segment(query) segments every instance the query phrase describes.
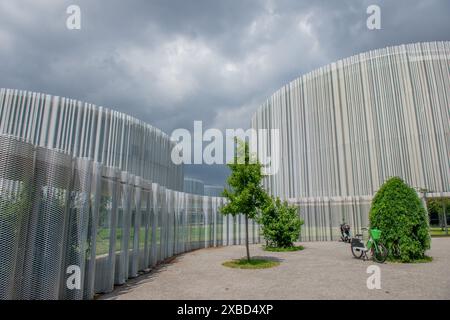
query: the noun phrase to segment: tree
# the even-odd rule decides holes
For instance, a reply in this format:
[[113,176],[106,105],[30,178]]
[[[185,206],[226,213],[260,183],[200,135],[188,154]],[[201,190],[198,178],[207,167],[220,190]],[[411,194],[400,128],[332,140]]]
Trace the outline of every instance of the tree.
[[231,169],[231,173],[227,180],[229,187],[224,190],[223,194],[229,201],[221,209],[221,214],[235,216],[241,213],[245,218],[245,227],[247,260],[250,261],[249,241],[248,232],[248,219],[255,219],[261,210],[266,204],[269,198],[261,183],[263,177],[262,170],[262,166],[258,161],[255,155],[251,154],[248,143],[236,140],[237,144],[237,150],[233,162],[227,165]]
[[293,243],[299,239],[301,228],[304,222],[298,217],[298,208],[294,206],[290,206],[287,202],[281,202],[278,198],[274,201],[271,201],[269,205],[265,207],[258,222],[261,223],[262,233],[269,246],[280,248],[286,248],[293,247]]
[[[446,219],[450,212],[450,198],[428,198],[427,201],[428,215],[429,213],[430,220],[438,219],[439,226],[443,229],[445,228],[446,224]],[[433,222],[435,221],[431,221],[429,222]],[[444,211],[445,208],[445,213]]]
[[384,183],[376,194],[373,200],[369,215],[371,228],[377,228],[381,230],[381,240],[388,250],[388,257],[392,260],[399,260],[403,262],[408,262],[424,258],[426,250],[430,248],[430,237],[428,229],[427,214],[422,202],[414,189],[410,187],[399,177],[394,177],[389,179]]

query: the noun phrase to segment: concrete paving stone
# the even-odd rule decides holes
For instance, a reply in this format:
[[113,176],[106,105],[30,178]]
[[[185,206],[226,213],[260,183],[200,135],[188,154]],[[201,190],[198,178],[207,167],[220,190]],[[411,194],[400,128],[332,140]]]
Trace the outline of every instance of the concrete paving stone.
[[[281,253],[263,251],[260,245],[251,245],[251,256],[266,256],[280,259],[281,263],[278,267],[256,270],[247,270],[227,268],[221,265],[224,261],[243,257],[245,253],[245,246],[234,246],[203,249],[181,255],[175,258],[171,263],[160,266],[149,273],[132,280],[116,289],[111,293],[99,296],[99,299],[173,299],[177,300],[196,299],[217,299],[221,300],[236,299],[264,300],[305,299],[450,299],[450,238],[433,238],[431,250],[427,254],[433,257],[433,262],[408,264],[392,263],[378,264],[372,261],[364,261],[353,258],[349,244],[338,242],[307,242],[301,244],[306,248],[302,251]],[[381,289],[368,290],[366,283],[368,276],[367,267],[373,264],[381,268]]]

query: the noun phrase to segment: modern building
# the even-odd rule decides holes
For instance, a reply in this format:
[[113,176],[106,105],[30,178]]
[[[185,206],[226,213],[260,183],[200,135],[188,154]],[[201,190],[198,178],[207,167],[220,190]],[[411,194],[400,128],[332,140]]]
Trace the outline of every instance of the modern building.
[[184,177],[184,189],[183,187],[184,192],[194,194],[201,195],[205,195],[204,190],[204,182],[201,180],[189,177]]
[[204,195],[206,196],[221,197],[224,190],[224,186],[214,185],[205,185],[204,188]]
[[194,194],[207,196],[212,197],[221,197],[224,190],[224,186],[214,185],[206,185],[202,180],[189,177],[184,177],[184,192]]
[[[95,293],[110,292],[116,284],[120,284],[176,254],[199,248],[244,243],[243,217],[223,217],[218,210],[225,202],[224,198],[211,197],[183,192],[183,167],[173,164],[170,156],[173,143],[165,133],[143,122],[122,113],[70,99],[24,91],[0,89],[0,299],[90,299]],[[259,241],[258,229],[252,221],[250,240],[255,242]],[[67,285],[68,276],[81,276],[71,286]]]
[[281,159],[278,173],[266,178],[264,184],[271,194],[300,205],[305,225],[302,240],[328,240],[337,238],[338,224],[344,220],[358,230],[367,225],[371,198],[383,182],[391,176],[399,176],[412,186],[428,190],[427,197],[450,195],[450,42],[432,42],[396,46],[363,53],[341,60],[308,73],[281,88],[264,103],[252,118],[252,128],[280,129],[280,141],[271,143],[280,143]]
[[165,133],[154,127],[128,115],[116,111],[71,99],[44,94],[17,90],[1,89],[0,94],[0,134],[13,136],[37,146],[58,150],[77,158],[89,159],[95,162],[124,171],[177,191],[183,191],[183,166],[175,165],[171,160],[171,152],[174,144]]
[[[165,133],[141,121],[116,111],[70,99],[24,91],[0,89],[0,299],[75,299],[92,298],[94,294],[111,291],[115,284],[120,284],[176,254],[198,248],[244,243],[244,218],[223,217],[219,211],[225,200],[213,193],[213,188],[203,187],[203,192],[186,192],[182,166],[174,165],[170,156],[173,143]],[[284,86],[264,103],[252,119],[252,128],[280,129],[280,140],[267,143],[280,143],[281,161],[278,173],[265,179],[264,184],[271,194],[299,205],[304,224],[302,240],[336,240],[339,223],[345,220],[356,230],[367,225],[371,198],[381,184],[390,176],[400,176],[413,186],[428,190],[426,197],[450,196],[450,42],[434,42],[398,46],[364,53],[336,62],[309,73]],[[80,272],[80,289],[66,285],[68,276]],[[250,239],[254,242],[261,240],[257,226],[252,222]],[[265,150],[273,150],[270,145],[257,145]]]

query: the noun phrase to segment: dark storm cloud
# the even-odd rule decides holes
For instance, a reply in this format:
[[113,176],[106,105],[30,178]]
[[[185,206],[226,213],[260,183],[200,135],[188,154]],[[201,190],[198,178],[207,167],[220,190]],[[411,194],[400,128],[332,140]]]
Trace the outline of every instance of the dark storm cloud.
[[[446,0],[438,1],[363,1],[359,0],[329,1],[315,1],[283,0],[278,1],[206,0],[149,1],[89,0],[70,1],[46,0],[0,0],[0,87],[18,88],[71,97],[116,109],[131,114],[168,132],[180,127],[191,129],[195,120],[204,120],[204,126],[221,128],[248,127],[251,115],[255,110],[273,91],[302,74],[322,65],[350,55],[371,49],[404,43],[438,40],[449,40],[450,22],[450,2]],[[221,183],[226,171],[222,168],[202,166],[187,168],[188,173],[212,183]],[[78,31],[66,30],[66,8],[71,4],[80,5],[82,12],[82,29]],[[382,16],[382,30],[370,31],[366,28],[366,8],[371,4],[380,4]]]

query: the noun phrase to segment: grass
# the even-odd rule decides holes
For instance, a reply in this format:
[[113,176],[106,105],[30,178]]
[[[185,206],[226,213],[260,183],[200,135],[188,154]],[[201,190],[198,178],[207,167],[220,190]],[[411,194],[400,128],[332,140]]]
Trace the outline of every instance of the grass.
[[289,252],[300,251],[304,249],[304,247],[300,245],[300,246],[282,247],[277,247],[263,246],[263,250],[273,252]]
[[221,264],[224,266],[232,268],[247,269],[260,269],[271,268],[279,265],[281,263],[279,262],[274,260],[266,259],[259,259],[255,258],[248,261],[247,258],[243,258],[235,260],[227,261]]
[[426,256],[425,254],[424,258],[413,261],[413,263],[426,263],[431,262],[433,261],[433,257],[429,256]]
[[433,227],[431,228],[430,229],[430,235],[433,237],[446,237],[450,236],[450,231],[449,229],[449,233],[447,236],[445,229],[443,230],[439,227]]
[[398,263],[428,263],[433,261],[433,257],[432,257],[425,255],[424,258],[418,259],[411,261],[406,262],[402,261],[399,259],[388,259],[389,262]]
[[[97,233],[96,246],[96,255],[103,255],[109,253],[110,241],[110,234],[111,230],[107,227],[100,227]],[[210,227],[207,225],[191,225],[186,227],[179,227],[179,232],[189,233],[190,241],[192,242],[205,241],[205,234],[210,232]],[[117,228],[116,233],[115,250],[116,252],[121,251],[123,228]],[[144,248],[145,244],[145,228],[140,226],[139,233],[139,248]],[[156,245],[160,244],[161,233],[161,229],[158,225],[156,228]],[[129,248],[133,248],[134,230],[133,226],[130,230]],[[152,231],[151,227],[148,231],[148,240],[151,244],[152,235]],[[185,229],[181,231],[181,229]]]

